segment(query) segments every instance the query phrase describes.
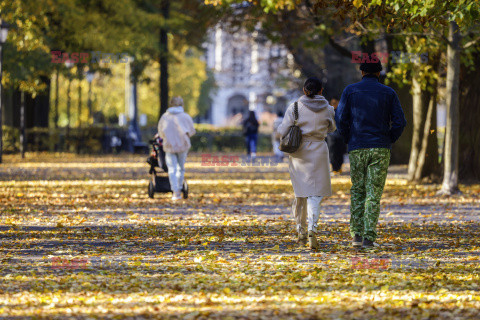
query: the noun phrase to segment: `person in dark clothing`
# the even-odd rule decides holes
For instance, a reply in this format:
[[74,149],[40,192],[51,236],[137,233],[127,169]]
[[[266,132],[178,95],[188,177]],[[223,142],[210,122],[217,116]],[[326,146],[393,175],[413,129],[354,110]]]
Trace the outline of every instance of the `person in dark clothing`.
[[[329,150],[329,159],[332,166],[332,170],[334,174],[341,174],[342,170],[342,166],[344,161],[344,155],[346,152],[346,145],[343,140],[343,137],[338,133],[338,129],[334,132],[327,135],[327,143]],[[330,103],[336,111],[338,104],[338,99],[332,98]]]
[[256,156],[257,143],[258,137],[258,130],[259,124],[255,116],[255,112],[251,110],[247,118],[243,123],[243,134],[245,135],[246,139],[247,154],[252,157]]
[[375,63],[372,56],[372,60],[361,64],[362,78],[360,82],[347,86],[343,92],[335,117],[338,130],[348,145],[352,185],[351,189],[350,226],[350,233],[353,239],[353,247],[372,248],[377,237],[376,227],[380,212],[380,200],[383,192],[390,160],[390,152],[391,146],[401,135],[406,125],[406,120],[397,95],[393,89],[384,85],[379,82],[379,77],[382,66],[377,58]]
[[282,137],[281,136],[278,132],[277,130],[283,121],[284,116],[283,112],[279,111],[277,113],[277,117],[274,121],[273,124],[272,137],[272,141],[273,151],[275,156],[277,160],[277,162],[282,162],[283,160],[284,154],[283,152],[279,150],[280,141]]

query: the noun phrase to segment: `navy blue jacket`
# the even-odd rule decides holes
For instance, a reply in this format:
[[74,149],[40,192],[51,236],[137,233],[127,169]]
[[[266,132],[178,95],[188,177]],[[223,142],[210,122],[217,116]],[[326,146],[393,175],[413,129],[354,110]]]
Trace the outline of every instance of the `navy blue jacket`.
[[343,92],[337,109],[335,118],[338,130],[348,145],[348,151],[364,148],[391,148],[391,144],[395,142],[401,135],[406,124],[406,120],[397,95],[393,89],[380,83],[377,77],[366,75],[360,82],[347,86]]

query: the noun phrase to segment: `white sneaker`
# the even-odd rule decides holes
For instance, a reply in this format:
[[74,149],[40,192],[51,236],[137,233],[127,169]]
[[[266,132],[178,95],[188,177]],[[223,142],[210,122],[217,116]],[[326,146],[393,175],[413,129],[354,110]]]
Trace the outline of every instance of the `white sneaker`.
[[177,192],[173,192],[172,199],[172,201],[176,201],[181,199],[182,198],[181,196],[181,192],[179,191]]

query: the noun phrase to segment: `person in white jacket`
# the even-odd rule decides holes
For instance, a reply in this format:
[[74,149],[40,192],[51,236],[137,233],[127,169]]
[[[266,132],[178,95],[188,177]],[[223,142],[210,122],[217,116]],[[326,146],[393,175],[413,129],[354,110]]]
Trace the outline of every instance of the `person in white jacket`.
[[183,99],[180,97],[173,97],[166,113],[161,116],[158,125],[158,134],[163,140],[163,147],[166,154],[166,162],[168,169],[169,180],[173,193],[172,200],[177,200],[181,199],[181,191],[183,184],[185,172],[185,164],[188,151],[191,146],[190,137],[195,134],[194,124],[192,119],[188,114],[184,112],[183,105]]

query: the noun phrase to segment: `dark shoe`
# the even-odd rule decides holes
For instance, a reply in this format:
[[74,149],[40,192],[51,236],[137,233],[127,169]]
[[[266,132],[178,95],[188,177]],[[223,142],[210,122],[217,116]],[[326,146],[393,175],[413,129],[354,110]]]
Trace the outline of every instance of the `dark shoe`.
[[355,234],[355,235],[352,242],[353,247],[361,247],[362,245],[363,240],[362,236]]
[[374,242],[368,239],[363,239],[363,248],[369,249],[374,248]]
[[316,233],[312,231],[309,231],[308,234],[309,243],[309,247],[313,250],[318,250],[320,247],[318,242],[316,238]]
[[298,233],[298,238],[297,243],[302,246],[305,246],[307,242],[307,234],[305,233],[306,234],[300,233]]

